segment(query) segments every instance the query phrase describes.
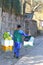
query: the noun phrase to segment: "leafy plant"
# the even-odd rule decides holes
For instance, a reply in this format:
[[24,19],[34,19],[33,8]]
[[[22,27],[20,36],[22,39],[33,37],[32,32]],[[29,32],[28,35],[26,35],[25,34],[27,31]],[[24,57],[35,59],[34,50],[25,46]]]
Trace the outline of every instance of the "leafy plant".
[[16,15],[20,15],[21,13],[21,5],[19,0],[13,0],[13,7],[15,14]]

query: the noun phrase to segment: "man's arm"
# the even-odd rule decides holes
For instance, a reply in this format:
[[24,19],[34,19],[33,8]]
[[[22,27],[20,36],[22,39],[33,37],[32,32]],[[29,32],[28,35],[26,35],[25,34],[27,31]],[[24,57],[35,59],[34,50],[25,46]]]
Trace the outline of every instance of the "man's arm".
[[22,30],[19,30],[19,33],[25,36],[29,36]]

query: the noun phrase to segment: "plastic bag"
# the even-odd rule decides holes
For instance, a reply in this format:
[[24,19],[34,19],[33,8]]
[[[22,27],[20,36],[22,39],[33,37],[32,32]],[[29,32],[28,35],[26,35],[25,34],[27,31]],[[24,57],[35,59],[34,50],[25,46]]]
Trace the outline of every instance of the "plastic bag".
[[34,37],[31,37],[29,41],[24,41],[24,46],[33,46],[34,41]]

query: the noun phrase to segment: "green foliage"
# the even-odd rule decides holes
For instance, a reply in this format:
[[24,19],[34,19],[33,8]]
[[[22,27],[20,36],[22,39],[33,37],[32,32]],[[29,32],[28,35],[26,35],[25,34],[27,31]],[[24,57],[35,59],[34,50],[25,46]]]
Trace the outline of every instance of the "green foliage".
[[9,7],[9,0],[2,0],[2,5],[3,11],[8,11]]
[[0,8],[2,5],[2,0],[0,0]]
[[8,32],[4,32],[3,37],[4,40],[12,40],[12,39],[9,33]]
[[8,11],[12,12],[12,9],[14,11],[15,15],[20,15],[21,13],[21,7],[20,0],[0,0],[0,7],[2,4],[3,11]]
[[5,39],[9,37],[9,36],[8,32],[4,32],[3,37]]
[[21,5],[19,0],[13,0],[13,7],[15,14],[16,15],[20,15],[21,13]]

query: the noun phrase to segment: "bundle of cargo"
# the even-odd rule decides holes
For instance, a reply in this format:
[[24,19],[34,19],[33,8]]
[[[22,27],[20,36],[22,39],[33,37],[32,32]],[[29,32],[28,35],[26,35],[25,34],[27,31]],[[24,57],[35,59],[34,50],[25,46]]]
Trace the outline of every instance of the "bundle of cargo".
[[2,45],[2,49],[5,51],[12,51],[13,49],[13,41],[11,36],[8,32],[4,32],[3,37]]
[[32,36],[26,36],[24,40],[24,47],[28,47],[27,46],[29,47],[33,47],[34,39],[36,39]]

